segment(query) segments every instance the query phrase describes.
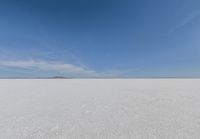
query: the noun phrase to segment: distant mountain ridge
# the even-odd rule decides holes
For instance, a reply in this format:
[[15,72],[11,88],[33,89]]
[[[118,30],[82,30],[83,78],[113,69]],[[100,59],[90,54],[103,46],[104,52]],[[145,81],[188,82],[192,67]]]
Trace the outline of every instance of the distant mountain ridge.
[[72,79],[72,77],[58,76],[54,76],[50,77],[0,77],[0,79]]

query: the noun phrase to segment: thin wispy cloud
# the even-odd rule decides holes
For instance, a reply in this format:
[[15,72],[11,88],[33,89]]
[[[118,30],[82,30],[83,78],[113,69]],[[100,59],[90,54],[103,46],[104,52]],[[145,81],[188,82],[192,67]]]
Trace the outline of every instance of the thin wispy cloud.
[[200,17],[200,11],[196,11],[198,12],[195,12],[186,17],[185,19],[169,31],[171,32],[169,33],[172,33],[182,28],[190,23],[195,19],[199,17]]
[[49,62],[45,61],[27,60],[28,61],[24,60],[22,61],[16,60],[18,61],[12,60],[1,60],[0,63],[0,67],[17,68],[21,69],[34,70],[48,71],[52,71],[60,73],[66,73],[74,75],[83,76],[96,76],[97,74],[96,72],[87,68],[85,67],[87,66],[79,66],[71,64],[64,63],[58,62]]

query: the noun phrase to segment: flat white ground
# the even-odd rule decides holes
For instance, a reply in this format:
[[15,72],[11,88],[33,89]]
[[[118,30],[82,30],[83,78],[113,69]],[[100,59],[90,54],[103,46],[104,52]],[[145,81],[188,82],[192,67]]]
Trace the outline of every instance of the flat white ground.
[[21,79],[21,80],[14,79],[12,80],[0,80],[0,139],[200,139],[200,80],[196,79],[89,79],[49,80],[38,80],[34,79],[30,80]]

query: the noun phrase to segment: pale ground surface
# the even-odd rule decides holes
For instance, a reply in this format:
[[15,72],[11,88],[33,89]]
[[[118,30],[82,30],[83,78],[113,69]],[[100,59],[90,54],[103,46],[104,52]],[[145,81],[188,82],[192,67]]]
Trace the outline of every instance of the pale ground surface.
[[89,80],[85,79],[80,80],[76,79],[66,80],[18,80],[0,80],[0,139],[200,139],[200,80],[196,79],[117,79],[107,79],[103,80],[93,79]]

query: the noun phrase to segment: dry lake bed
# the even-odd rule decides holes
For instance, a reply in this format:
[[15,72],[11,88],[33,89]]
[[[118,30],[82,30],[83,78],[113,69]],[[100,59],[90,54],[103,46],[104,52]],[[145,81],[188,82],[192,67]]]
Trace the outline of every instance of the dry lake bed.
[[0,79],[0,139],[200,139],[200,79]]

